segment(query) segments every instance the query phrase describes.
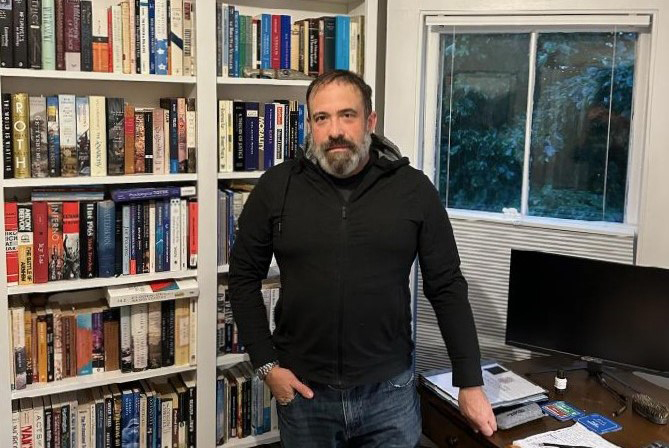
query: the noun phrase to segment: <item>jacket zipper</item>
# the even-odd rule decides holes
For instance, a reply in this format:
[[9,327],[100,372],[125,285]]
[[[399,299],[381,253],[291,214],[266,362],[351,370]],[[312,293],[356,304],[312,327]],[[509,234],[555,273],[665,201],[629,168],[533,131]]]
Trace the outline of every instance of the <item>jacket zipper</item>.
[[345,203],[341,209],[341,215],[342,219],[341,223],[342,229],[342,237],[340,266],[338,270],[340,294],[339,294],[337,342],[338,346],[337,357],[337,381],[338,385],[343,385],[343,331],[344,317],[343,306],[345,290],[341,271],[345,261],[345,255],[347,241],[346,232],[347,207]]

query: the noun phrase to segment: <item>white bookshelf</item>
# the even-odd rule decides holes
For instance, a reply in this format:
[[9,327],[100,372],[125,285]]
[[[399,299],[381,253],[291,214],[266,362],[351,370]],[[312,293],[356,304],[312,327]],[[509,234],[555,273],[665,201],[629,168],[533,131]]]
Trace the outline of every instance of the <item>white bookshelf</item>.
[[166,175],[150,174],[131,174],[133,175],[86,177],[81,176],[77,177],[39,178],[15,179],[2,180],[2,184],[5,188],[42,187],[46,185],[50,187],[61,186],[111,185],[134,184],[157,184],[181,182],[193,182],[197,180],[197,174],[170,174]]
[[58,381],[28,385],[25,389],[19,390],[12,391],[12,399],[17,399],[29,397],[35,397],[67,392],[90,388],[115,383],[123,383],[162,376],[172,375],[189,371],[196,370],[196,366],[186,365],[181,366],[175,366],[146,370],[139,372],[122,373],[120,370],[82,376],[68,378]]
[[[218,267],[215,239],[217,234],[217,193],[220,181],[238,179],[254,180],[260,177],[264,172],[218,173],[217,128],[217,99],[234,99],[264,101],[273,98],[295,99],[304,102],[309,80],[288,80],[224,78],[216,76],[216,14],[214,1],[196,1],[197,77],[32,70],[26,69],[0,68],[0,93],[26,92],[30,95],[52,95],[60,93],[122,97],[135,107],[159,107],[159,98],[172,96],[195,97],[197,101],[198,121],[197,174],[173,175],[150,175],[0,180],[3,194],[0,200],[4,209],[4,199],[24,190],[37,187],[140,184],[144,185],[189,182],[197,184],[199,210],[198,219],[198,270],[55,282],[25,286],[7,286],[5,254],[0,254],[0,295],[6,306],[0,312],[0,327],[5,329],[0,336],[0,359],[11,359],[7,331],[9,327],[8,298],[21,293],[52,293],[172,278],[197,277],[200,290],[198,302],[197,367],[186,366],[172,367],[125,374],[114,372],[75,378],[15,391],[10,390],[10,368],[7,362],[0,364],[0,421],[11,422],[11,400],[26,397],[31,397],[195,370],[197,374],[197,446],[213,446],[216,436],[216,366],[224,366],[248,360],[248,354],[235,354],[218,357],[216,349],[217,309],[216,298],[219,273],[227,273],[227,267]],[[376,74],[376,28],[378,0],[231,0],[244,15],[256,15],[263,12],[291,15],[293,20],[326,15],[365,15],[365,79],[374,90]],[[278,431],[230,441],[222,447],[248,447],[279,441]],[[0,431],[0,445],[11,446],[11,431]],[[116,4],[119,0],[94,0],[106,6]],[[0,220],[0,234],[4,234],[4,220]]]
[[222,355],[217,356],[217,367],[224,367],[229,366],[246,361],[250,360],[248,354],[244,353],[232,353],[228,354]]
[[40,284],[24,285],[14,285],[7,288],[7,294],[10,296],[19,294],[59,292],[59,291],[87,289],[138,283],[169,279],[177,279],[197,276],[197,269],[162,272],[149,274],[124,275],[116,277],[66,280],[54,281]]
[[255,436],[248,436],[243,438],[231,439],[223,445],[218,445],[217,448],[241,448],[254,447],[259,445],[277,442],[280,440],[279,432],[276,430],[268,433],[263,434]]

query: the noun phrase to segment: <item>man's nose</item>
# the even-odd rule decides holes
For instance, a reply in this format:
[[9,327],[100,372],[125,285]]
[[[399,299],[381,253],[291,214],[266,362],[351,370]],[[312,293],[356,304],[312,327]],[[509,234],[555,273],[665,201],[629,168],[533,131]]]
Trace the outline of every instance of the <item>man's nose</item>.
[[343,131],[342,127],[341,127],[338,119],[332,119],[331,122],[330,129],[329,127],[328,137],[332,139],[338,138],[343,136]]

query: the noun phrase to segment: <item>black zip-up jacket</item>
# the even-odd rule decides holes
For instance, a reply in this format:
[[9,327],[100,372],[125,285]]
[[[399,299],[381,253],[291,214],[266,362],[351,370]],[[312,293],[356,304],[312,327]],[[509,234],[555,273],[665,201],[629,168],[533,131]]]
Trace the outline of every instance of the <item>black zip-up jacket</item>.
[[[230,263],[229,294],[240,337],[255,368],[274,360],[303,378],[322,383],[346,386],[374,383],[387,379],[410,367],[412,347],[409,273],[417,254],[423,276],[424,293],[433,305],[453,365],[454,385],[462,387],[481,385],[480,355],[473,317],[467,297],[467,284],[459,268],[460,262],[451,226],[436,189],[423,173],[411,167],[390,142],[373,136],[371,149],[377,154],[360,184],[346,202],[329,177],[303,155],[272,168],[263,175],[249,197],[241,214]],[[275,308],[275,332],[271,335],[261,293],[261,282],[266,276],[274,252],[281,274],[281,296]]]

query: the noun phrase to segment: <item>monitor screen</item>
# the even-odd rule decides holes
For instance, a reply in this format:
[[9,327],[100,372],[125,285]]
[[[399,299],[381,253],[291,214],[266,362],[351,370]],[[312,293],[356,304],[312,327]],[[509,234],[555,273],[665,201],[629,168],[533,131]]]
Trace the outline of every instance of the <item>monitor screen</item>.
[[604,362],[648,371],[659,372],[666,376],[669,371],[669,270],[623,264],[529,251],[512,250],[509,287],[506,342],[510,345],[548,353],[559,353],[600,359]]

